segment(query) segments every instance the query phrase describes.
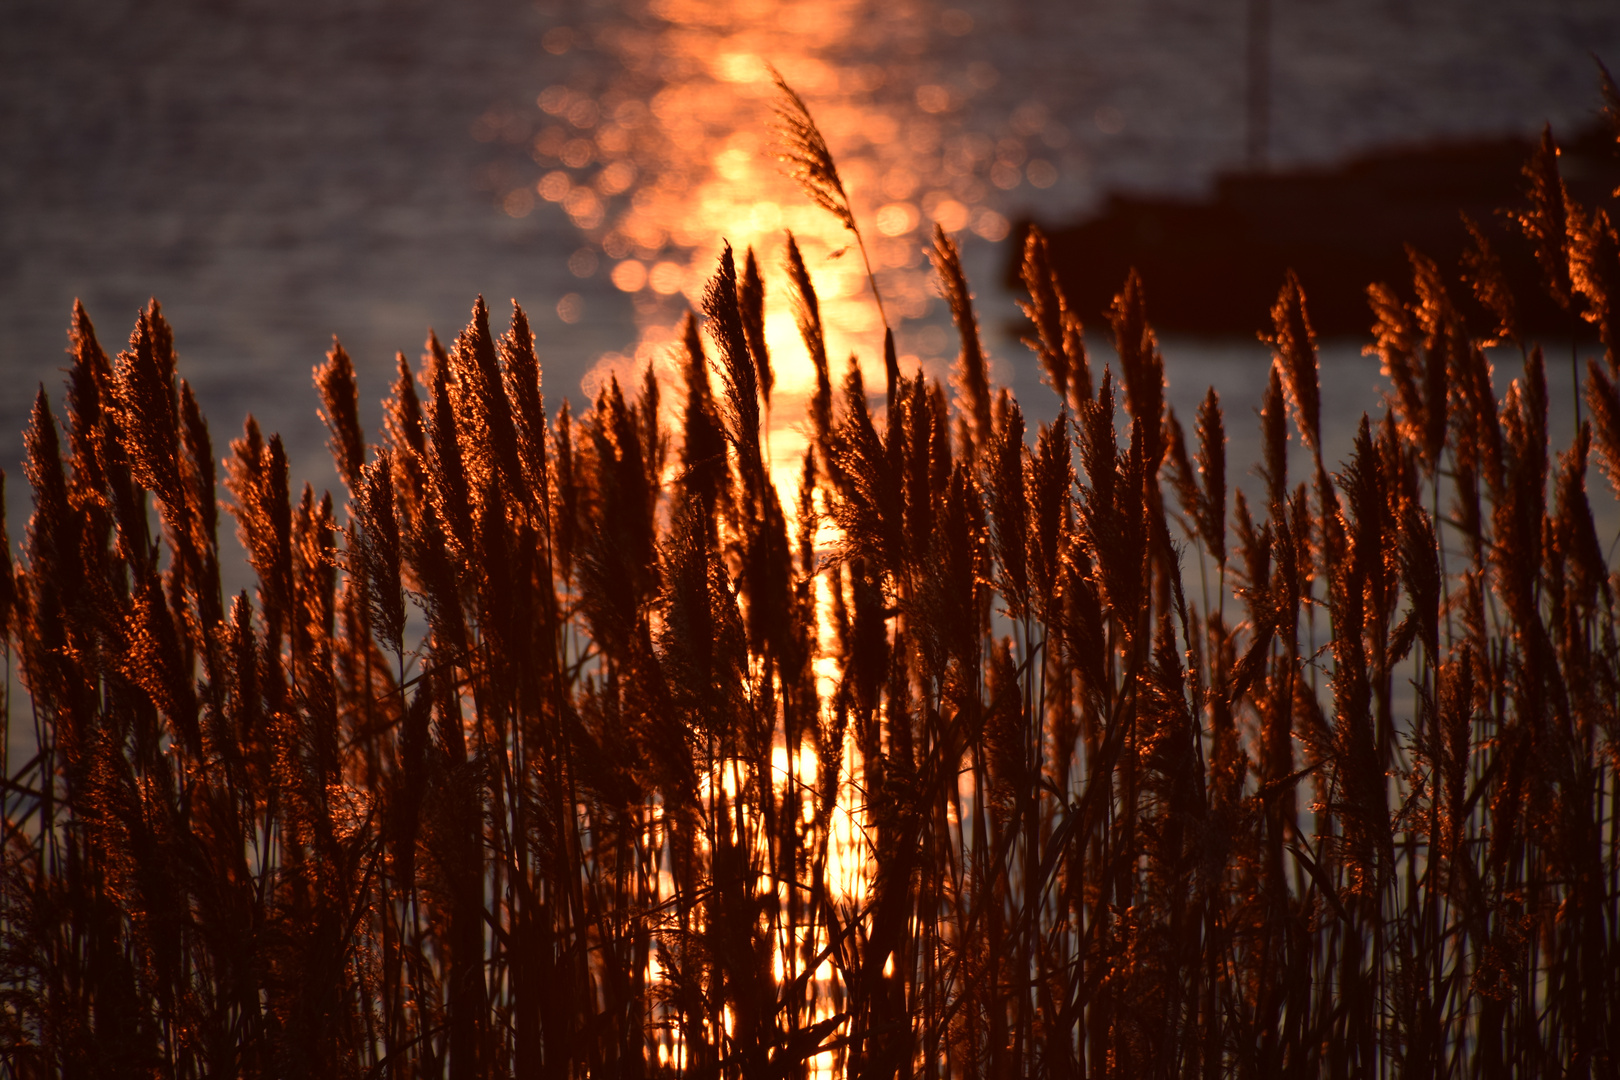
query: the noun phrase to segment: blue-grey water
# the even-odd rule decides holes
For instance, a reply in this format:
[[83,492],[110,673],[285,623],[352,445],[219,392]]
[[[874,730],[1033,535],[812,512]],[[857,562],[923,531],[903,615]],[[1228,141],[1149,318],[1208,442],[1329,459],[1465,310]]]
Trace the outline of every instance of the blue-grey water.
[[[295,474],[330,484],[309,376],[336,333],[355,356],[366,420],[374,428],[394,350],[416,358],[428,326],[447,338],[482,292],[498,321],[509,298],[523,303],[534,320],[549,396],[580,399],[580,381],[604,352],[630,351],[637,340],[636,300],[610,283],[602,229],[585,229],[533,188],[556,164],[531,148],[561,123],[542,110],[547,88],[568,87],[579,99],[641,93],[693,76],[693,58],[677,51],[693,24],[677,0],[8,0],[0,36],[0,461],[11,475],[13,535],[27,495],[20,488],[21,429],[38,384],[59,401],[66,328],[74,296],[85,302],[109,352],[125,340],[138,306],[158,296],[175,329],[182,371],[210,417],[218,450],[250,409],[292,448]],[[986,183],[993,168],[989,152],[949,190],[1008,218],[1030,210],[1053,220],[1080,215],[1110,189],[1194,192],[1245,160],[1245,4],[1243,0],[910,0],[836,4],[846,41],[817,39],[809,62],[862,64],[853,76],[878,107],[948,119],[941,155],[994,146],[995,160],[1024,164]],[[1275,164],[1333,161],[1368,146],[1589,124],[1599,99],[1590,54],[1620,65],[1620,5],[1611,0],[1272,0],[1269,158]],[[1266,369],[1259,345],[1172,340],[1164,344],[1176,403],[1185,417],[1207,382],[1221,382],[1234,433],[1247,426]],[[1005,243],[962,232],[998,374],[1033,399],[1034,366],[1003,330],[1016,314],[999,278]],[[1376,364],[1338,345],[1324,374],[1333,431],[1353,432],[1354,417],[1378,404]],[[926,304],[907,332],[925,355],[949,339],[925,333],[941,316]],[[713,5],[771,20],[770,5]],[[787,24],[777,46],[790,54],[798,32]]]

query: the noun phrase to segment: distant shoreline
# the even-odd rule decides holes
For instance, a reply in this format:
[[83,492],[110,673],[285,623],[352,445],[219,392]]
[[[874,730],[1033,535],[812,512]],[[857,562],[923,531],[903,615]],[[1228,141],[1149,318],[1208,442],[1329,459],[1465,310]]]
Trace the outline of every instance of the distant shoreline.
[[[1501,211],[1525,202],[1522,169],[1536,146],[1530,138],[1502,137],[1393,148],[1362,154],[1336,167],[1229,173],[1218,177],[1213,196],[1203,200],[1118,193],[1109,195],[1099,213],[1070,226],[1041,224],[1050,240],[1053,263],[1074,305],[1087,322],[1097,320],[1133,266],[1147,282],[1150,315],[1161,330],[1201,335],[1250,337],[1267,322],[1270,305],[1288,268],[1296,270],[1310,298],[1313,325],[1323,336],[1364,335],[1371,321],[1365,292],[1368,282],[1410,280],[1406,244],[1453,271],[1468,237],[1460,214],[1467,213],[1488,235],[1520,300],[1523,329],[1541,334],[1592,334],[1545,296],[1528,245]],[[1609,131],[1594,127],[1570,142],[1559,161],[1569,193],[1582,205],[1593,205],[1620,185],[1620,159]],[[1015,281],[1021,244],[1008,245],[1008,281]]]

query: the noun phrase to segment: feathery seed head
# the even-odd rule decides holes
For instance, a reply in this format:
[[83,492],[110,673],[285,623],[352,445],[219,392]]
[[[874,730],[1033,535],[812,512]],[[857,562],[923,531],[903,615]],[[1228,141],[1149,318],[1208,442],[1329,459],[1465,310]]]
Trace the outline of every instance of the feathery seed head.
[[815,373],[815,389],[811,398],[810,413],[817,448],[825,463],[830,447],[833,396],[824,335],[817,296],[793,234],[788,232],[784,262],[793,291],[793,308],[796,323],[812,362]]
[[1320,406],[1315,338],[1306,311],[1304,294],[1297,276],[1290,270],[1272,310],[1274,332],[1266,341],[1272,345],[1285,377],[1288,395],[1300,433],[1308,449],[1320,456]]
[[364,441],[359,422],[355,375],[351,360],[338,339],[334,335],[332,348],[328,351],[325,364],[314,367],[313,378],[322,402],[321,417],[331,435],[328,445],[340,476],[353,498],[358,494],[361,482],[360,473],[365,461]]
[[1025,616],[1030,597],[1027,568],[1028,552],[1028,502],[1024,479],[1024,419],[1016,402],[1004,388],[997,399],[994,439],[985,463],[990,501],[990,517],[996,557],[1001,568],[1000,587],[1011,617],[1017,621]]
[[543,506],[547,492],[546,419],[541,367],[535,351],[533,335],[524,310],[513,300],[510,328],[496,343],[506,396],[510,402],[522,471],[524,499],[532,506]]
[[743,274],[738,283],[738,303],[749,351],[754,361],[760,394],[768,409],[774,378],[765,337],[764,304],[764,287],[753,248],[747,247]]
[[1153,332],[1147,321],[1144,285],[1134,268],[1128,276],[1122,291],[1115,297],[1109,313],[1126,391],[1126,407],[1141,438],[1143,453],[1143,463],[1148,475],[1156,475],[1162,456],[1162,432],[1164,400],[1164,379],[1163,364]]
[[1267,484],[1269,504],[1273,506],[1281,504],[1285,499],[1287,488],[1287,436],[1280,362],[1274,361],[1270,369],[1267,388],[1262,400],[1260,412],[1262,440],[1262,474]]
[[722,414],[726,422],[726,435],[736,450],[742,467],[745,481],[757,492],[764,478],[760,446],[760,423],[757,369],[749,350],[738,300],[738,282],[732,250],[728,242],[723,248],[716,272],[705,290],[703,305],[707,328],[719,351],[718,369],[726,392]]
[[1226,557],[1226,505],[1227,499],[1225,451],[1226,443],[1222,411],[1216,391],[1211,387],[1199,409],[1197,426],[1199,441],[1195,462],[1203,482],[1201,528],[1206,546],[1219,563],[1224,564]]
[[1559,151],[1547,125],[1544,129],[1536,151],[1523,170],[1529,206],[1514,216],[1522,232],[1530,242],[1542,273],[1542,283],[1549,295],[1566,311],[1572,304],[1572,285],[1569,269],[1568,195],[1559,173],[1558,162]]
[[1190,532],[1203,536],[1201,493],[1194,478],[1191,462],[1187,455],[1184,433],[1172,407],[1166,409],[1165,440],[1167,447],[1165,468],[1169,473],[1170,483],[1176,494]]
[[964,448],[964,455],[987,445],[991,434],[991,395],[986,361],[971,295],[961,266],[959,248],[942,227],[936,224],[930,254],[941,290],[946,299],[959,335],[961,349],[952,377],[952,384],[964,406],[964,412],[972,419],[972,448]]
[[[1068,347],[1071,330],[1065,317],[1070,313],[1048,255],[1046,238],[1038,226],[1031,225],[1026,236],[1020,274],[1029,299],[1018,304],[1035,327],[1036,337],[1024,339],[1024,343],[1036,352],[1050,385],[1063,403],[1070,401],[1071,367]],[[1076,324],[1072,331],[1077,335],[1079,330]]]
[[155,299],[139,316],[131,336],[129,348],[119,354],[113,371],[118,429],[134,478],[160,498],[169,513],[184,513],[184,497],[179,474],[179,428],[172,333]]
[[1606,210],[1600,207],[1588,215],[1571,206],[1570,272],[1574,289],[1587,300],[1581,317],[1597,327],[1604,346],[1611,373],[1620,374],[1620,242]]
[[779,141],[778,159],[787,166],[786,170],[812,201],[835,215],[848,230],[855,231],[855,224],[848,198],[825,140],[802,99],[772,66],[771,74],[778,91],[778,100],[773,107],[778,121],[776,129]]
[[394,506],[393,456],[384,448],[364,470],[360,492],[360,553],[372,625],[384,644],[397,654],[403,651],[405,612],[401,589],[402,553],[400,529]]
[[1515,301],[1500,260],[1492,244],[1480,225],[1465,213],[1461,217],[1471,239],[1462,256],[1462,277],[1469,285],[1477,301],[1491,316],[1494,324],[1490,334],[1481,344],[1490,345],[1503,341],[1520,341]]

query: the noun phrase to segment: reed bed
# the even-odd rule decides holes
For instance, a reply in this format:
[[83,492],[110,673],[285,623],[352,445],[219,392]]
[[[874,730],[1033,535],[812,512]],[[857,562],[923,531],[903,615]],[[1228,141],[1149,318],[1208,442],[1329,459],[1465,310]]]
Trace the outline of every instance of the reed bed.
[[[482,300],[448,349],[431,335],[417,368],[402,355],[376,441],[360,429],[354,369],[340,345],[314,373],[342,493],[293,489],[282,444],[249,420],[220,465],[156,302],[111,359],[77,307],[64,415],[40,391],[26,442],[35,514],[0,576],[0,628],[23,691],[7,700],[8,744],[35,751],[6,763],[0,898],[0,1070],[9,1076],[1396,1077],[1607,1076],[1620,1067],[1620,591],[1584,488],[1590,457],[1620,491],[1620,256],[1611,212],[1565,199],[1550,137],[1526,171],[1531,197],[1522,217],[1553,295],[1602,334],[1573,445],[1549,447],[1543,354],[1522,343],[1523,370],[1499,400],[1485,347],[1520,340],[1485,229],[1460,281],[1414,252],[1412,282],[1370,290],[1390,409],[1364,422],[1347,461],[1323,460],[1315,344],[1300,282],[1282,284],[1268,337],[1276,354],[1261,413],[1263,502],[1228,481],[1222,404],[1212,390],[1186,432],[1170,410],[1142,282],[1128,279],[1108,315],[1118,366],[1095,364],[1035,230],[1024,247],[1030,344],[1061,407],[1033,432],[1010,393],[993,388],[954,242],[937,232],[934,261],[963,342],[951,390],[886,358],[884,401],[827,356],[812,276],[789,244],[789,297],[817,376],[799,488],[784,507],[762,446],[772,378],[759,267],[726,249],[685,339],[681,386],[607,384],[584,414],[546,410],[533,337],[521,308],[498,337]],[[786,98],[794,160],[831,210],[855,220],[807,108]],[[219,485],[258,586],[232,598],[220,591]],[[1311,464],[1289,475],[1291,438]]]

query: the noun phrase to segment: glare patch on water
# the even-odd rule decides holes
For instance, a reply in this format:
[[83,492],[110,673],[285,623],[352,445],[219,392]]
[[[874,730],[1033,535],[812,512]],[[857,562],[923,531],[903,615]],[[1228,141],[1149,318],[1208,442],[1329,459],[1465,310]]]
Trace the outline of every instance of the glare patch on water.
[[[593,398],[611,377],[635,387],[649,367],[662,386],[666,421],[677,426],[684,387],[681,332],[686,312],[698,310],[724,244],[732,245],[739,273],[751,249],[766,285],[765,328],[774,381],[765,409],[765,452],[791,535],[797,535],[797,496],[810,439],[808,415],[817,377],[795,321],[784,262],[789,232],[796,239],[816,289],[835,394],[857,357],[873,408],[882,409],[884,314],[895,332],[900,369],[946,380],[957,345],[926,254],[936,224],[963,242],[1001,241],[1011,230],[1001,202],[1022,185],[1051,186],[1056,170],[1040,156],[1040,140],[1054,131],[1043,110],[1024,110],[998,140],[968,128],[968,107],[1000,77],[987,63],[946,71],[930,44],[936,34],[960,37],[973,26],[963,12],[910,1],[881,8],[854,0],[783,2],[652,0],[639,15],[596,37],[624,66],[605,87],[554,85],[535,102],[546,118],[531,148],[542,171],[533,194],[564,209],[585,239],[569,262],[576,277],[602,279],[631,298],[638,326],[633,348],[600,356],[581,386]],[[858,912],[870,902],[875,868],[863,759],[849,736],[821,761],[813,739],[792,747],[779,728],[765,775],[751,778],[742,760],[716,761],[699,781],[700,798],[710,806],[733,802],[753,783],[803,825],[807,845],[824,851],[826,889],[836,904]],[[780,167],[775,135],[773,66],[802,97],[830,147],[865,244],[865,254],[836,217],[812,203]],[[772,948],[772,975],[784,984],[814,965],[802,1025],[835,1016],[837,972],[825,924],[782,921]],[[835,578],[822,572],[812,586],[822,645],[811,666],[827,726],[842,676],[833,642]],[[769,879],[769,838],[752,826],[731,842],[752,845],[758,892],[786,899],[794,884]],[[659,1064],[682,1069],[687,1055],[678,1033],[668,1029],[657,1039]],[[840,539],[817,494],[815,549],[830,554]],[[838,1051],[812,1056],[809,1074],[830,1077],[842,1066]],[[670,977],[655,949],[647,975],[656,984]],[[727,1009],[714,1036],[730,1035],[733,1019]],[[882,315],[865,267],[869,260],[882,300]],[[660,893],[674,895],[666,872],[659,870]]]
[[766,285],[767,337],[777,383],[770,402],[772,468],[789,510],[805,443],[801,428],[814,377],[791,316],[782,264],[787,232],[796,236],[818,291],[835,387],[851,354],[860,356],[868,389],[882,392],[882,323],[852,234],[803,195],[779,167],[774,134],[772,65],[801,94],[829,143],[862,231],[906,374],[921,367],[942,380],[955,353],[925,254],[935,222],[963,238],[1003,240],[1011,229],[1002,204],[1020,185],[1051,186],[1057,168],[1040,156],[1061,129],[1038,103],[1021,106],[997,140],[970,128],[969,112],[1001,78],[994,66],[979,60],[960,71],[942,61],[941,42],[971,33],[975,21],[962,10],[917,0],[879,7],[861,1],[653,0],[594,32],[596,43],[621,65],[605,85],[550,85],[535,100],[543,118],[531,150],[544,171],[535,193],[562,206],[583,233],[613,286],[633,297],[639,332],[634,348],[600,356],[582,386],[593,397],[610,375],[632,385],[649,363],[669,388],[681,386],[673,351],[683,313],[698,307],[723,243],[755,251]]

